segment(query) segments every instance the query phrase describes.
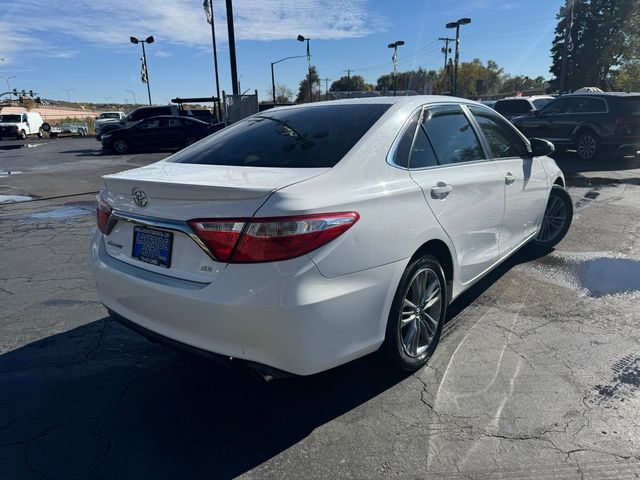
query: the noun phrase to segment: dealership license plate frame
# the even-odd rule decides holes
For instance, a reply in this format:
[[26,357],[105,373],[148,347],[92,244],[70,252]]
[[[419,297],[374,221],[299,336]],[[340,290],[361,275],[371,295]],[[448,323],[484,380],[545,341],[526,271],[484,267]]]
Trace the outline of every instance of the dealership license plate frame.
[[[171,261],[173,244],[173,232],[136,225],[133,230],[132,253],[132,258],[144,263],[168,269],[171,265]],[[149,237],[141,237],[142,234],[166,240],[166,245],[162,246],[155,255],[146,255],[144,247],[150,247],[149,243],[143,240],[149,240]]]

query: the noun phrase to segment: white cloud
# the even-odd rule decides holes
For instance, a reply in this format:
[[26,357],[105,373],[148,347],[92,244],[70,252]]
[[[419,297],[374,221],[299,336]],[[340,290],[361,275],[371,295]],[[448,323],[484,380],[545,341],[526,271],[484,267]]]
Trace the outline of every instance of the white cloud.
[[[33,51],[34,45],[43,47],[43,54],[60,53],[59,47],[74,40],[91,43],[94,47],[127,48],[129,35],[144,37],[152,33],[157,41],[172,44],[208,48],[210,44],[210,26],[206,23],[202,0],[113,0],[78,2],[58,0],[30,0],[29,9],[25,9],[18,3],[5,7],[0,25],[0,57],[19,51]],[[362,37],[385,29],[386,25],[381,17],[369,11],[368,0],[235,0],[234,5],[235,39],[265,41],[296,38],[299,33],[317,40]],[[226,43],[227,32],[225,3],[221,0],[214,0],[217,39],[222,43]],[[34,21],[32,11],[49,12]]]

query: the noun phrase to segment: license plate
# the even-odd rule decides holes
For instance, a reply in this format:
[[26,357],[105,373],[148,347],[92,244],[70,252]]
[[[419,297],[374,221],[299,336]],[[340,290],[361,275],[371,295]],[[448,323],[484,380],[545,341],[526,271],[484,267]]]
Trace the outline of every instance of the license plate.
[[132,257],[143,262],[166,268],[170,268],[172,247],[173,233],[139,226],[134,226],[134,232]]

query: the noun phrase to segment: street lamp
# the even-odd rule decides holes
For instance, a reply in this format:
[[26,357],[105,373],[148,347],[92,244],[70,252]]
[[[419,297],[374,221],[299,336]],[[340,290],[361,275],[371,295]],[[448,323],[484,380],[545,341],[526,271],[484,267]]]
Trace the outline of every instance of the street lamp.
[[470,24],[472,20],[469,18],[461,18],[454,22],[447,23],[445,27],[449,29],[456,28],[456,45],[454,65],[453,95],[455,96],[457,93],[458,69],[459,59],[460,44],[459,35],[460,26]]
[[133,98],[133,104],[137,104],[136,96],[134,91],[132,90],[126,90],[126,92],[131,93]]
[[309,91],[310,97],[309,102],[311,103],[313,100],[312,90],[311,71],[311,66],[310,59],[311,61],[310,46],[310,38],[306,38],[302,35],[298,35],[297,40],[301,42],[306,42],[306,55],[308,63],[308,75]]
[[388,44],[388,48],[392,48],[394,51],[392,58],[393,66],[393,78],[394,92],[394,96],[396,96],[396,84],[397,62],[397,50],[398,46],[401,46],[405,44],[405,42],[401,40],[398,40],[398,41]]
[[276,92],[275,87],[274,66],[276,64],[282,62],[289,59],[302,58],[306,56],[304,55],[301,55],[297,56],[291,56],[283,58],[274,62],[271,62],[271,68],[272,88],[272,92],[274,106],[276,103]]
[[70,101],[70,91],[71,91],[75,90],[72,88],[68,89],[62,88],[59,89],[62,91],[66,91],[68,100],[68,103],[72,103]]
[[11,89],[9,80],[13,78],[18,78],[15,76],[10,76],[8,77],[0,77],[1,78],[6,80],[7,86],[8,91],[12,90]]
[[147,84],[148,93],[149,105],[152,105],[150,91],[150,86],[148,70],[147,65],[146,54],[144,45],[145,43],[150,44],[154,42],[154,37],[150,36],[143,40],[138,39],[132,36],[130,38],[131,43],[136,44],[140,43],[142,45],[143,59],[143,63],[142,82]]

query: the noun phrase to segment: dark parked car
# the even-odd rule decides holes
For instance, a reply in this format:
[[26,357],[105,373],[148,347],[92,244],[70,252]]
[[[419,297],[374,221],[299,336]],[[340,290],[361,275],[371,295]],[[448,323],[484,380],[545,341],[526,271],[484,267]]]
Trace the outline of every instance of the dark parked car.
[[605,152],[634,155],[640,150],[640,93],[611,93],[568,94],[558,98],[541,109],[530,114],[513,119],[512,123],[529,138],[543,138],[554,143],[557,150],[575,148],[581,160],[590,160]]
[[554,100],[554,97],[548,96],[530,96],[528,97],[520,97],[506,98],[498,100],[492,107],[506,118],[510,120],[515,117],[524,115],[531,112],[538,110],[550,102]]
[[102,147],[107,150],[113,150],[117,153],[123,154],[134,149],[173,149],[188,146],[195,142],[220,129],[213,125],[194,119],[181,116],[159,116],[143,120],[130,127],[111,131],[102,135]]

